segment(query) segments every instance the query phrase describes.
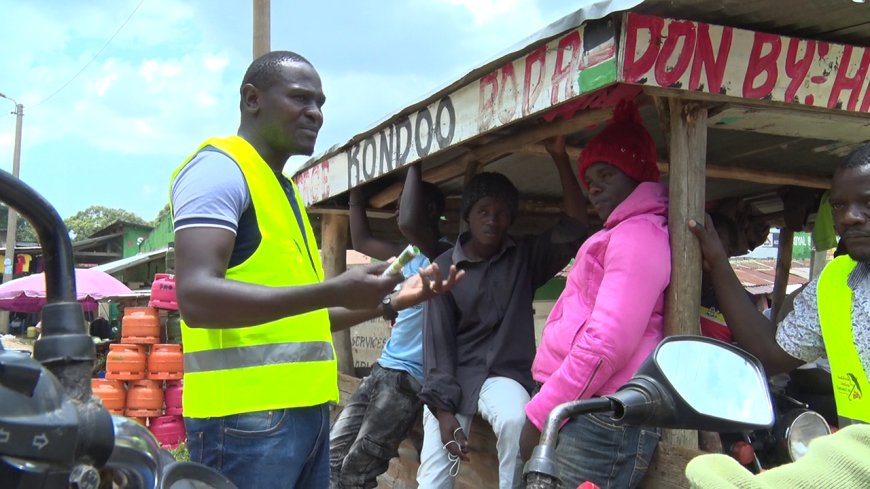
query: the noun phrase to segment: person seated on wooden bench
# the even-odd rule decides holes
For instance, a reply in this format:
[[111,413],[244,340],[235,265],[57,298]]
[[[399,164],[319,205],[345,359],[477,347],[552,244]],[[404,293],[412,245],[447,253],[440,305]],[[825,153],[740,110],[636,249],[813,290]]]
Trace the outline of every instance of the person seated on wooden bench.
[[[422,347],[423,303],[397,312],[385,307],[385,319],[393,323],[390,337],[378,361],[334,422],[330,432],[330,485],[331,489],[372,488],[377,487],[377,477],[387,470],[390,459],[396,456],[399,445],[413,426],[422,408],[422,402],[418,397],[423,380]],[[444,195],[436,185],[423,181],[419,164],[415,164],[408,169],[397,215],[399,230],[409,243],[418,247],[422,251],[401,269],[404,277],[411,278],[443,252],[452,247],[452,243],[441,235],[439,224],[445,205]],[[357,187],[351,191],[349,200],[351,237],[354,249],[379,260],[386,260],[400,253],[405,244],[393,243],[373,237],[368,224],[362,190]]]
[[[608,126],[585,146],[578,163],[579,174],[595,210],[604,222],[604,228],[589,237],[578,252],[563,291],[548,317],[532,371],[535,380],[542,386],[526,407],[527,420],[522,439],[524,458],[528,458],[551,411],[564,402],[612,394],[630,379],[663,337],[664,294],[670,280],[671,256],[667,223],[668,190],[659,182],[655,143],[641,122],[639,111],[631,101],[623,101],[618,105]],[[616,425],[607,415],[590,414],[572,418],[560,430],[555,459],[564,487],[576,487],[587,480],[604,489],[636,487],[642,480],[660,438],[659,428]]]
[[420,489],[452,488],[460,460],[469,460],[467,439],[473,415],[479,412],[492,427],[498,439],[499,487],[503,489],[518,487],[522,483],[518,441],[525,419],[523,408],[534,386],[530,371],[535,349],[535,339],[532,304],[535,291],[566,266],[587,234],[587,213],[582,192],[567,160],[558,160],[556,164],[562,185],[565,216],[552,228],[539,235],[516,239],[507,235],[518,214],[518,191],[508,178],[499,173],[479,173],[471,179],[463,192],[462,217],[468,224],[470,231],[462,234],[454,248],[438,257],[435,263],[441,267],[454,265],[465,272],[465,278],[450,292],[426,303],[424,330],[424,385],[420,395],[427,407],[424,411],[424,441],[417,478]]

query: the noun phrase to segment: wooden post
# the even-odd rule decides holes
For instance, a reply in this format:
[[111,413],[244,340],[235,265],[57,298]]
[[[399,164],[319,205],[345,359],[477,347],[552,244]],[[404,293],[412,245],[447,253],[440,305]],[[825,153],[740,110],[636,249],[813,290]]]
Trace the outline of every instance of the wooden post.
[[779,241],[776,266],[774,286],[772,297],[771,312],[771,317],[775,319],[782,307],[786,294],[789,278],[792,259],[794,231],[788,229],[782,228],[779,234]]
[[255,59],[269,52],[270,48],[270,0],[253,0],[253,58]]
[[[688,220],[693,218],[703,223],[705,198],[705,174],[707,130],[707,109],[699,103],[670,98],[668,102],[670,110],[670,124],[669,209],[668,218],[672,260],[671,280],[667,293],[665,317],[665,335],[699,334],[699,323],[702,257],[697,240],[687,227]],[[697,449],[698,444],[697,432],[689,430],[666,430],[662,440],[676,446]]]
[[[322,220],[322,256],[325,278],[332,278],[346,271],[346,256],[348,240],[349,219],[347,215],[331,214],[324,214]],[[339,373],[354,375],[354,367],[349,328],[332,334],[337,357]]]

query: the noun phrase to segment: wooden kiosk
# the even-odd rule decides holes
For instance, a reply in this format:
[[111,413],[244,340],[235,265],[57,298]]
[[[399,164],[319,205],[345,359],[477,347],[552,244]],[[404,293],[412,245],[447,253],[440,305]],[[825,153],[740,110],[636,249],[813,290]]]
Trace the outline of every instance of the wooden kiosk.
[[[465,181],[484,168],[506,174],[521,191],[521,214],[513,230],[516,235],[540,229],[552,223],[559,211],[560,187],[556,171],[540,141],[565,133],[573,159],[608,118],[619,99],[634,98],[657,145],[663,179],[669,186],[672,271],[666,310],[666,334],[698,334],[701,264],[699,246],[685,224],[691,218],[703,220],[705,209],[727,199],[738,203],[752,221],[782,227],[778,272],[785,278],[791,258],[792,207],[814,202],[828,186],[837,162],[870,137],[870,37],[870,5],[849,0],[772,0],[760,3],[735,0],[610,1],[584,8],[554,23],[497,58],[309,162],[294,176],[312,217],[320,219],[322,252],[327,275],[342,272],[348,241],[347,190],[365,185],[370,217],[388,217],[402,187],[402,167],[420,161],[425,180],[438,184],[448,196],[446,233],[455,237],[459,230],[459,198]],[[667,432],[646,484],[650,487],[682,487],[684,463],[698,450],[695,432]],[[352,365],[348,335],[336,335],[336,347],[344,373]],[[375,219],[375,232],[397,232],[389,219]],[[785,287],[779,283],[774,292],[774,308],[784,295]]]

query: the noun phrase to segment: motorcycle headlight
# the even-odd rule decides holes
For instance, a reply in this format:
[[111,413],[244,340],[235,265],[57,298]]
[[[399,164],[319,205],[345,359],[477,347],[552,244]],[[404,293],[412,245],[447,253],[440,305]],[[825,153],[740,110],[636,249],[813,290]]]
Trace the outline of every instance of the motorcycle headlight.
[[785,440],[788,451],[788,454],[792,461],[796,461],[806,454],[810,441],[818,437],[827,435],[831,433],[830,427],[822,416],[816,412],[807,410],[803,411],[796,415],[786,429],[785,434]]

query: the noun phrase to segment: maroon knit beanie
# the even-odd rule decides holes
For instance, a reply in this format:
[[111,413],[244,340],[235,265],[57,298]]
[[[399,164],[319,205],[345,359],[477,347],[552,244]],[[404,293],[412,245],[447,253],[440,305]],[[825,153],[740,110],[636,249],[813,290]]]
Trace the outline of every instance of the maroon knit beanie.
[[656,161],[657,155],[655,144],[649,133],[644,127],[637,106],[630,100],[623,100],[616,106],[611,122],[584,147],[578,160],[579,178],[583,185],[588,188],[585,173],[592,164],[602,162],[610,164],[620,169],[628,176],[637,182],[658,181],[660,176]]

